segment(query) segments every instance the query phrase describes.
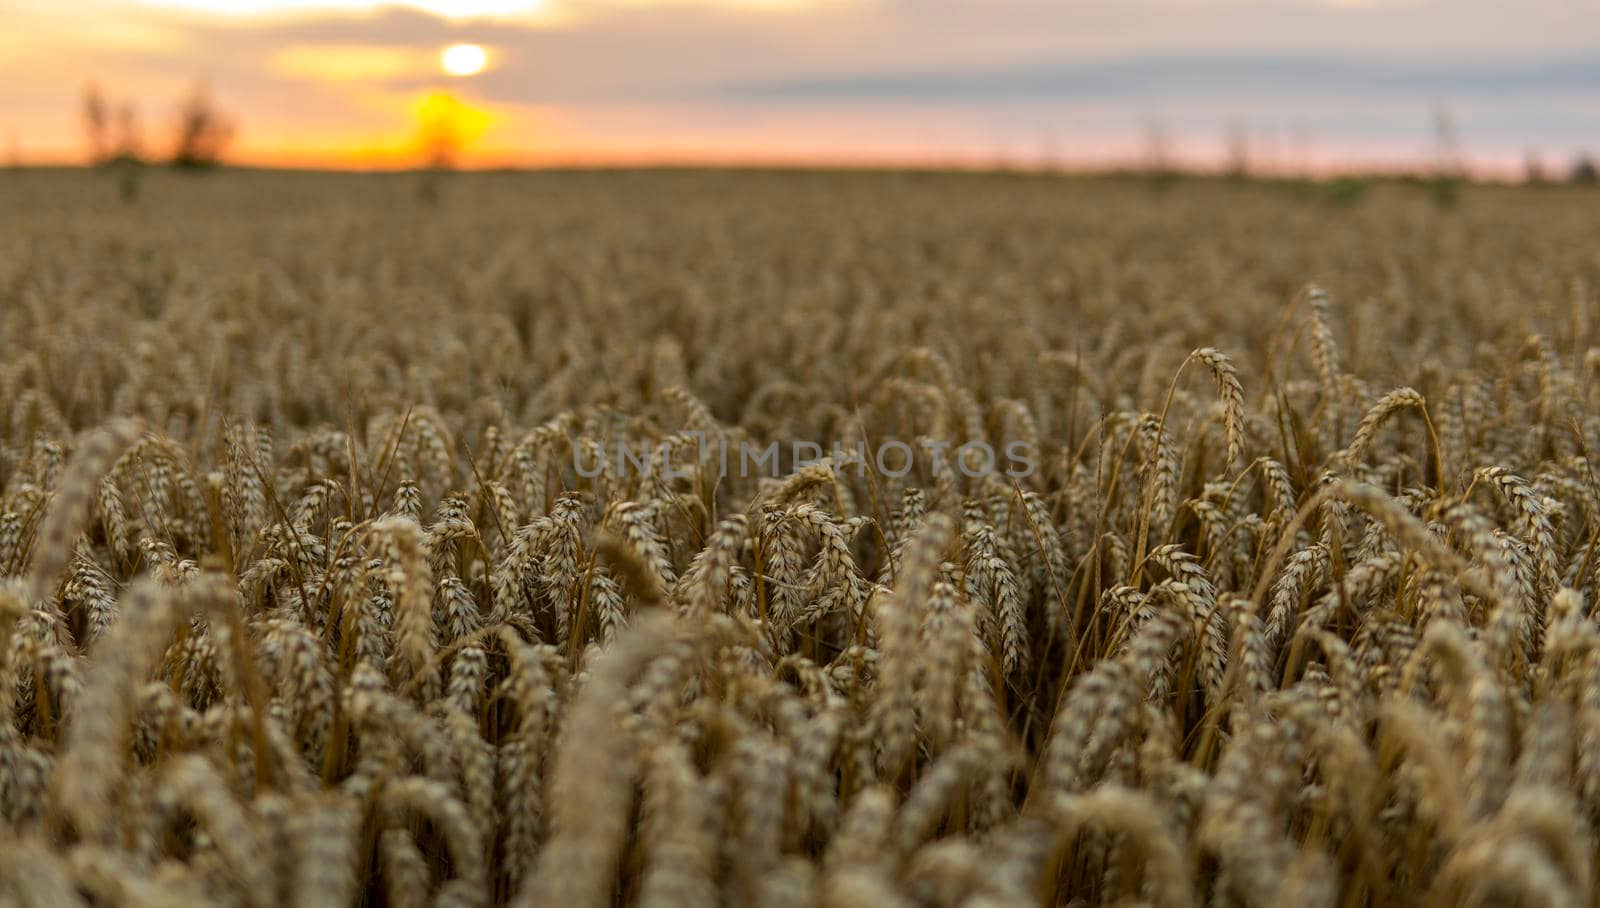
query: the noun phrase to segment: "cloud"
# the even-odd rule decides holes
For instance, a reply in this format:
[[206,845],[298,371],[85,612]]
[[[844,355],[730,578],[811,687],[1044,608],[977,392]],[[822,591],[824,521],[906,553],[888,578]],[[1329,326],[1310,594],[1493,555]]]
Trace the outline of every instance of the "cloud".
[[1071,101],[1140,101],[1218,98],[1315,98],[1405,96],[1427,98],[1547,97],[1600,94],[1600,57],[1498,61],[1469,59],[1416,61],[1354,57],[1247,54],[1224,56],[1148,56],[1081,62],[1035,62],[955,70],[918,69],[847,74],[825,74],[731,83],[709,89],[734,101],[781,103],[987,103]]
[[371,13],[393,8],[410,9],[447,19],[502,18],[526,18],[548,11],[550,0],[127,0],[127,6],[172,10],[208,16],[259,18],[310,18],[353,13]]
[[317,44],[285,47],[272,55],[267,63],[273,72],[287,77],[322,82],[359,83],[381,83],[430,72],[437,67],[436,54],[410,47],[388,46]]
[[312,19],[351,14],[382,14],[392,10],[409,10],[451,21],[502,21],[533,25],[561,24],[625,11],[671,8],[715,8],[743,12],[777,12],[810,10],[820,6],[862,2],[866,0],[121,0],[125,6],[179,11],[199,15],[260,20]]

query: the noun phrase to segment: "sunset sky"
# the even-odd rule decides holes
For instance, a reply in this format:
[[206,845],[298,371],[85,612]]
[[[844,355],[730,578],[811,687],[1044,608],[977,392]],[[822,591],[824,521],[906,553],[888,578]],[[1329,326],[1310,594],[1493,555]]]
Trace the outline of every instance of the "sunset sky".
[[73,162],[84,158],[79,97],[95,81],[113,106],[133,105],[149,152],[162,152],[177,101],[199,82],[238,123],[230,161],[277,166],[396,167],[418,163],[418,120],[446,97],[461,120],[465,165],[656,162],[1061,162],[1084,166],[1138,159],[1160,134],[1172,155],[1202,166],[1223,161],[1228,130],[1245,137],[1257,167],[1401,166],[1433,156],[1435,111],[1447,110],[1465,156],[1481,167],[1514,171],[1530,149],[1558,169],[1580,150],[1600,151],[1600,13],[1595,0],[914,0],[94,0],[0,0],[0,148],[26,162]]

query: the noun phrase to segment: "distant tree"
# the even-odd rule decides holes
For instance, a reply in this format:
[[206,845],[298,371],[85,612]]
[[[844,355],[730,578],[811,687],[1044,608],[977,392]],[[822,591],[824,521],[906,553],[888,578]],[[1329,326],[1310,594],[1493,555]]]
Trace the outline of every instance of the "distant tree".
[[423,170],[418,186],[418,198],[425,204],[433,205],[439,202],[443,174],[454,168],[464,147],[468,143],[467,108],[457,98],[445,91],[432,91],[424,98],[418,110],[417,131],[417,144],[422,156]]
[[101,164],[108,160],[110,145],[110,115],[107,103],[98,86],[92,82],[84,87],[81,102],[81,110],[86,139],[88,146],[88,157],[91,164]]
[[424,164],[428,169],[439,170],[453,169],[459,157],[461,146],[458,134],[447,119],[429,120],[422,131],[422,143]]
[[1438,208],[1449,208],[1456,205],[1460,196],[1460,187],[1467,174],[1466,168],[1453,115],[1447,105],[1440,103],[1433,108],[1433,123],[1436,157],[1434,172],[1428,182],[1429,195]]
[[467,140],[463,104],[448,92],[436,91],[425,97],[418,111],[418,143],[425,167],[431,170],[448,170],[454,167]]
[[1574,163],[1568,181],[1575,185],[1593,186],[1600,182],[1600,172],[1593,159],[1586,154],[1580,154]]
[[188,168],[205,168],[219,164],[223,151],[234,134],[233,122],[217,108],[205,88],[197,85],[180,103],[175,131],[171,162],[176,166]]
[[1228,176],[1239,178],[1248,177],[1251,169],[1250,154],[1250,136],[1248,127],[1243,121],[1231,120],[1224,127],[1225,171]]
[[95,83],[90,83],[84,91],[81,103],[82,116],[88,147],[88,160],[95,165],[136,162],[141,161],[142,137],[135,105],[130,101],[124,101],[113,110],[110,102]]
[[1441,179],[1457,180],[1465,176],[1465,164],[1455,120],[1448,106],[1440,102],[1433,108],[1433,128],[1435,141],[1436,167],[1435,176]]
[[1059,136],[1056,130],[1046,126],[1040,133],[1040,170],[1049,173],[1059,172],[1062,168],[1062,158],[1060,148]]
[[1536,150],[1530,148],[1526,153],[1524,165],[1524,182],[1528,185],[1543,185],[1548,179],[1543,162]]
[[1147,120],[1144,135],[1143,163],[1146,173],[1158,177],[1168,175],[1176,169],[1171,150],[1172,142],[1164,123],[1159,117],[1152,117]]
[[85,86],[81,102],[81,110],[88,148],[88,159],[92,165],[111,169],[116,173],[119,196],[124,202],[131,203],[137,199],[140,187],[141,139],[136,110],[132,102],[125,101],[117,108],[114,117],[108,100],[95,83]]
[[125,101],[118,108],[115,123],[115,137],[113,159],[131,162],[142,161],[143,139],[136,108],[132,102]]
[[1298,122],[1292,125],[1290,133],[1290,155],[1287,164],[1290,172],[1302,176],[1309,175],[1313,169],[1313,133],[1309,126],[1304,123]]

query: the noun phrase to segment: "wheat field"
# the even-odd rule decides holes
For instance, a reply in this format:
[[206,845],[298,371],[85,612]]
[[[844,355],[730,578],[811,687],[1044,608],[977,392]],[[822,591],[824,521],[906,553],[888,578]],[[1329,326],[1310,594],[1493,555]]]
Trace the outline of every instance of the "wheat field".
[[[430,204],[411,175],[150,174],[131,205],[103,173],[0,173],[0,904],[26,906],[462,906],[1593,905],[1600,901],[1600,481],[1600,203],[1584,190],[1469,187],[1448,207],[1417,186],[1383,182],[1353,201],[1311,186],[998,174],[682,172],[449,175]],[[966,471],[936,457],[971,442],[1026,451],[1027,469]],[[776,444],[769,470],[738,470],[703,452]],[[913,455],[900,470],[832,455],[891,442]],[[672,471],[605,455],[650,450]],[[815,442],[829,457],[805,463],[795,442]]]

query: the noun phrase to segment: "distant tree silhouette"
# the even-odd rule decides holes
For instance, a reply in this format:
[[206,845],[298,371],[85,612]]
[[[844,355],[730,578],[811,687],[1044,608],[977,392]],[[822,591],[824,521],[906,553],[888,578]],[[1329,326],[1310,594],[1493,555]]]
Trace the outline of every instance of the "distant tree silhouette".
[[440,201],[442,175],[455,167],[461,152],[469,140],[468,109],[461,101],[447,92],[435,90],[425,96],[418,110],[417,142],[422,158],[423,168],[418,185],[418,198],[423,204],[436,205]]
[[1454,118],[1448,106],[1441,102],[1433,108],[1433,129],[1435,138],[1436,156],[1434,171],[1428,182],[1429,195],[1438,208],[1450,208],[1457,204],[1460,196],[1460,187],[1467,177],[1466,163],[1462,152]]
[[138,120],[137,110],[133,102],[125,100],[113,110],[111,103],[96,84],[91,83],[85,87],[81,103],[81,110],[88,148],[88,158],[91,164],[136,163],[142,159],[142,135]]
[[462,122],[463,116],[461,102],[445,92],[432,92],[424,101],[419,111],[418,124],[418,140],[425,166],[432,170],[446,170],[454,167],[466,140]]
[[1248,125],[1241,120],[1231,120],[1224,126],[1225,173],[1231,177],[1244,178],[1249,176],[1251,171],[1250,150],[1250,137]]
[[1435,176],[1442,179],[1459,180],[1466,176],[1466,167],[1455,119],[1449,107],[1442,102],[1435,105],[1432,116],[1436,158],[1435,165]]
[[1168,175],[1176,169],[1172,154],[1172,141],[1164,123],[1160,118],[1153,116],[1147,120],[1144,133],[1143,163],[1146,173],[1157,176]]
[[136,108],[132,102],[125,101],[118,107],[115,123],[115,139],[113,159],[134,162],[142,160],[143,139]]
[[1529,149],[1525,155],[1524,168],[1524,182],[1529,185],[1541,185],[1547,182],[1547,176],[1543,162],[1536,150]]
[[204,86],[196,86],[180,104],[176,126],[171,160],[174,165],[187,168],[205,168],[218,164],[223,151],[234,134],[233,123],[214,104]]
[[1569,182],[1576,185],[1593,186],[1600,182],[1600,172],[1593,159],[1586,154],[1580,154],[1574,163],[1569,176]]
[[126,204],[137,200],[140,190],[141,138],[136,109],[131,101],[124,101],[113,114],[108,100],[95,83],[85,86],[81,102],[81,111],[88,147],[88,158],[91,165],[111,169],[116,173],[119,196]]
[[91,164],[104,164],[109,159],[110,139],[110,112],[105,98],[96,83],[90,83],[84,87],[81,102],[81,111],[88,149],[88,157]]

